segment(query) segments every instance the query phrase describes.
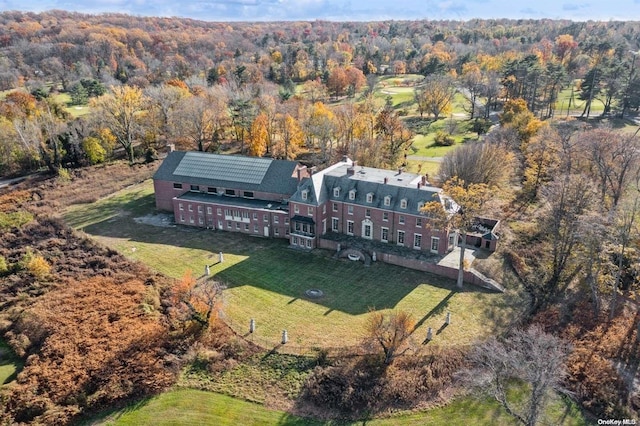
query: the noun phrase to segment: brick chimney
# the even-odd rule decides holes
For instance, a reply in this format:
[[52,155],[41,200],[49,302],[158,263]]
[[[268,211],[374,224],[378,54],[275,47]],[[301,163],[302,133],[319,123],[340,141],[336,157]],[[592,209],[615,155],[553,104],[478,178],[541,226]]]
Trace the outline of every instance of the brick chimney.
[[296,172],[297,170],[297,178],[299,182],[304,178],[307,177],[307,173],[304,173],[307,171],[307,167],[305,166],[298,166]]
[[421,180],[421,184],[424,186],[425,185],[427,185],[427,180],[426,176],[422,176]]
[[384,177],[384,184],[387,184],[388,182],[388,177]]
[[422,185],[422,183],[420,182],[417,183],[417,188],[420,189]]

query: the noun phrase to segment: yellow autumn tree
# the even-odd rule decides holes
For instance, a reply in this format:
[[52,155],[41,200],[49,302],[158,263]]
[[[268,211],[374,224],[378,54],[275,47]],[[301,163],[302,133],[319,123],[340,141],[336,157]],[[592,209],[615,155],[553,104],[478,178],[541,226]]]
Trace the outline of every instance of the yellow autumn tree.
[[279,117],[279,136],[273,147],[272,152],[273,156],[277,158],[288,159],[294,159],[300,150],[304,140],[304,135],[297,120],[289,114]]
[[145,114],[147,107],[147,100],[140,88],[125,85],[119,87],[115,86],[111,87],[111,94],[104,95],[94,100],[92,104],[96,120],[111,131],[118,144],[120,144],[126,153],[130,163],[133,163],[135,159],[134,152],[134,144],[137,138],[142,134],[142,130]]
[[249,155],[260,157],[266,154],[268,138],[268,116],[264,113],[260,113],[253,122],[250,130],[249,143]]
[[415,91],[415,99],[421,118],[424,113],[433,115],[435,120],[438,120],[441,115],[446,115],[450,113],[452,109],[452,102],[455,92],[453,83],[450,77],[441,75],[433,75],[426,78],[423,86]]
[[457,230],[461,237],[459,264],[457,283],[458,288],[463,288],[464,270],[464,261],[466,237],[467,233],[475,222],[478,216],[482,214],[482,209],[489,196],[489,186],[483,183],[477,183],[467,184],[464,180],[454,177],[446,182],[442,188],[444,194],[452,199],[459,207],[455,212],[446,210],[440,201],[434,201],[426,203],[421,210],[426,215],[429,217],[428,225],[437,228],[447,228]]
[[312,106],[308,117],[306,121],[305,128],[307,136],[311,142],[313,144],[320,148],[323,158],[326,159],[331,156],[332,148],[332,141],[335,136],[337,126],[335,114],[321,102],[316,102]]
[[502,126],[514,128],[518,133],[521,143],[526,144],[538,131],[543,125],[542,121],[535,117],[533,113],[528,108],[525,100],[521,98],[507,100],[504,105],[503,112],[500,116],[500,123]]

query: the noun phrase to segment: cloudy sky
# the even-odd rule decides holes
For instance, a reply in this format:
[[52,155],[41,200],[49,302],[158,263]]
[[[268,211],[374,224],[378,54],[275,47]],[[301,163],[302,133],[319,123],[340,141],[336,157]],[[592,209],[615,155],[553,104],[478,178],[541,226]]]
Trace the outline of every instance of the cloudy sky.
[[476,18],[535,18],[570,19],[579,21],[592,20],[640,20],[640,0],[590,0],[581,2],[576,0],[533,0],[526,2],[519,0],[318,0],[194,0],[188,1],[154,0],[94,0],[90,1],[44,0],[0,0],[0,10],[42,11],[53,9],[59,9],[90,13],[118,12],[144,16],[175,16],[214,21],[314,20],[319,19],[333,20],[432,19],[445,19],[466,20]]

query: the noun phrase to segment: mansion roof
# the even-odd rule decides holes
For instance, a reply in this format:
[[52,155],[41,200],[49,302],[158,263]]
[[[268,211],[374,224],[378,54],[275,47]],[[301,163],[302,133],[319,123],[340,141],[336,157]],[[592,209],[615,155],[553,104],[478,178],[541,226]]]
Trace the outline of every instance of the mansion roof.
[[297,173],[299,166],[298,162],[263,158],[215,154],[199,152],[189,152],[175,151],[168,154],[154,176],[154,180],[160,180],[217,187],[281,194],[286,198],[295,192],[298,184]]
[[441,189],[427,185],[426,179],[422,176],[397,170],[389,170],[356,166],[349,159],[345,160],[315,174],[309,179],[304,180],[289,201],[312,205],[319,205],[329,201],[335,201],[391,211],[405,212],[409,214],[418,215],[421,205],[433,201],[438,201],[442,202]]

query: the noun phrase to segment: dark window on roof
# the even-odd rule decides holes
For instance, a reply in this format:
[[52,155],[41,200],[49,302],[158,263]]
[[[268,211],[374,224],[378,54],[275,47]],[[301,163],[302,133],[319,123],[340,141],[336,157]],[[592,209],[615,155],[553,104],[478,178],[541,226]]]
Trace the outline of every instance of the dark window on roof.
[[194,184],[190,185],[190,191],[198,192],[199,190],[199,186],[197,185],[192,185]]
[[173,183],[173,188],[176,189],[182,189],[182,183]]
[[233,189],[226,189],[225,191],[225,195],[231,196],[235,196],[236,194],[235,195],[235,190]]
[[254,198],[254,192],[250,191],[244,191],[243,194],[244,197],[247,198]]
[[208,193],[213,194],[217,193],[217,188],[213,187],[208,187],[207,190]]

